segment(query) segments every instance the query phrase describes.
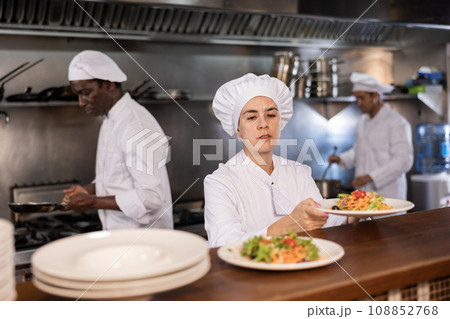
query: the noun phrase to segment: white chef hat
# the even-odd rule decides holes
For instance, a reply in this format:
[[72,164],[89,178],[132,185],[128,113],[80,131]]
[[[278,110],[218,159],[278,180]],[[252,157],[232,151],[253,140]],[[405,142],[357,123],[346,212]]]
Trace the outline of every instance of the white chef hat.
[[252,73],[248,73],[240,78],[230,81],[222,85],[216,92],[212,105],[214,113],[221,123],[225,131],[231,136],[236,135],[240,114],[243,108],[248,101],[257,96],[262,96],[270,98],[276,103],[280,117],[280,131],[292,117],[293,111],[293,103],[292,96],[288,88],[283,82],[276,78],[265,75],[258,76]]
[[99,51],[85,50],[75,56],[70,63],[68,71],[68,80],[71,81],[96,79],[107,80],[113,82],[123,82],[127,80],[127,77],[113,60],[108,56]]
[[372,76],[364,73],[354,72],[351,75],[350,80],[353,84],[352,92],[358,91],[367,92],[377,92],[381,94],[385,93],[389,93],[393,90],[393,86],[389,85],[383,85]]

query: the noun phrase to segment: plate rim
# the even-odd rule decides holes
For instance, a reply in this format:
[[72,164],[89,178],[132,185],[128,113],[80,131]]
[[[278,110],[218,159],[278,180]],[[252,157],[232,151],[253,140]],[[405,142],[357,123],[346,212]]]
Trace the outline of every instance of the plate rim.
[[[334,245],[339,250],[336,256],[330,257],[320,260],[299,263],[291,264],[276,264],[260,263],[243,260],[240,259],[228,258],[227,254],[229,253],[228,249],[234,249],[242,245],[242,243],[248,239],[236,241],[233,242],[220,247],[217,252],[220,259],[227,263],[240,267],[252,269],[274,271],[289,271],[310,269],[322,267],[336,262],[342,258],[345,254],[344,248],[339,244],[333,241],[325,239],[312,237],[313,243],[320,246],[319,242],[328,245]],[[310,239],[310,237],[299,236],[302,239]]]
[[[385,202],[392,201],[399,201],[403,202],[408,205],[406,207],[390,209],[391,210],[381,210],[359,211],[335,210],[328,209],[319,207],[317,209],[324,212],[333,214],[337,215],[350,216],[361,216],[366,217],[382,215],[388,215],[410,210],[416,206],[413,202],[406,200],[391,198],[385,198]],[[340,198],[330,198],[324,199],[317,201],[320,205],[322,202],[335,200],[336,202]]]
[[[72,236],[53,241],[37,249],[31,258],[31,265],[40,271],[49,275],[74,280],[87,280],[110,281],[114,280],[118,281],[160,276],[177,271],[181,269],[187,268],[197,263],[203,258],[208,256],[209,250],[206,240],[199,236],[188,232],[171,229],[150,229],[146,231],[143,227],[135,229],[123,229],[119,230],[90,232]],[[118,236],[131,233],[131,234],[140,232],[146,232],[141,237],[150,236],[158,236],[164,233],[171,234],[175,232],[182,236],[188,236],[194,239],[198,244],[198,250],[196,254],[187,259],[173,265],[167,265],[158,270],[152,269],[142,269],[139,271],[128,272],[119,274],[106,272],[99,280],[99,273],[73,272],[74,268],[61,269],[61,267],[55,267],[55,263],[45,262],[45,256],[53,254],[61,247],[73,245],[73,243],[87,238],[96,234],[100,235],[100,240],[106,238],[108,232],[110,236]],[[137,237],[136,236],[130,236],[130,242],[121,243],[121,245],[130,244]],[[107,247],[107,244],[102,247]]]
[[209,272],[211,265],[209,259],[206,259],[190,268],[191,272],[182,278],[159,284],[164,287],[157,288],[150,284],[139,287],[127,288],[120,288],[100,290],[90,289],[76,289],[68,287],[56,286],[36,277],[32,279],[37,288],[46,292],[52,294],[68,298],[78,298],[83,294],[82,299],[96,299],[100,300],[120,298],[129,298],[150,295],[185,286],[198,280],[205,276]]
[[207,268],[209,272],[211,264],[209,258],[205,258],[198,263],[192,266],[177,272],[171,273],[163,276],[147,278],[143,278],[127,281],[122,281],[98,282],[91,287],[92,282],[86,281],[79,281],[67,280],[42,273],[38,271],[36,272],[34,277],[42,282],[55,287],[74,290],[87,290],[97,292],[112,290],[126,290],[149,289],[149,286],[155,287],[155,285],[163,286],[165,287],[169,285],[172,286],[175,281],[184,280],[189,277],[190,278],[196,276],[198,272],[202,272]]

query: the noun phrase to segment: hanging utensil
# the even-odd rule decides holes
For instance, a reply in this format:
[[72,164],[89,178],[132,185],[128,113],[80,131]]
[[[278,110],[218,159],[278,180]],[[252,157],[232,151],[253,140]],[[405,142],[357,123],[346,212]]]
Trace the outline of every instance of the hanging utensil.
[[[324,172],[322,176],[321,180],[324,180],[326,175],[328,171],[331,166],[331,163],[329,163]],[[331,156],[334,156],[335,155],[337,150],[337,146],[334,146],[333,148],[333,152]]]
[[3,98],[4,94],[4,85],[8,82],[24,72],[38,64],[44,60],[43,58],[39,60],[30,65],[27,64],[30,62],[27,62],[18,67],[0,79],[0,81],[4,81],[1,83],[0,90],[0,102]]
[[153,89],[154,87],[151,85],[145,88],[144,88],[150,81],[151,80],[147,79],[145,80],[131,91],[130,94],[134,99],[137,99],[141,97],[146,93]]
[[10,118],[7,112],[3,111],[0,111],[0,114],[3,114],[5,117],[5,124],[9,124],[10,122]]
[[0,82],[7,78],[9,76],[22,68],[28,64],[30,63],[28,62],[26,62],[21,65],[17,67],[5,75],[1,78],[0,77]]
[[[26,62],[21,65],[17,67],[5,75],[0,79],[0,82],[12,75],[24,67],[28,64],[30,63],[28,62]],[[4,90],[4,83],[8,82],[10,79],[1,84],[0,89],[0,102],[3,98]]]

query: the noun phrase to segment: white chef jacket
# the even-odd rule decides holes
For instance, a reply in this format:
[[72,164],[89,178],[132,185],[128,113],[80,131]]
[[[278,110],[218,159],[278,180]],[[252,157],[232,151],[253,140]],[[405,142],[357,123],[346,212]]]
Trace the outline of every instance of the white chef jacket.
[[[173,228],[172,203],[169,180],[166,168],[164,164],[167,158],[168,146],[168,141],[156,119],[142,106],[135,102],[127,92],[109,111],[101,126],[97,149],[95,186],[97,196],[114,196],[121,211],[100,209],[99,215],[104,230],[145,227],[164,228]],[[145,135],[137,141],[133,139],[144,130],[156,135]],[[152,146],[156,143],[164,144],[153,150]],[[153,166],[148,169],[147,162]]]
[[370,175],[374,181],[358,188],[367,191],[374,191],[382,194],[386,198],[406,199],[407,191],[407,182],[405,173],[411,169],[413,162],[413,151],[411,125],[399,114],[391,109],[390,104],[384,103],[378,113],[372,118],[367,114],[363,114],[358,122],[354,146],[350,149],[340,155],[341,160],[339,166],[344,169],[355,167],[355,176]]
[[[266,235],[268,227],[279,219],[291,213],[297,204],[308,198],[312,198],[316,201],[322,199],[321,195],[311,175],[311,168],[305,165],[273,155],[274,170],[270,176],[246,156],[243,149],[225,164],[220,164],[218,169],[204,179],[205,205],[205,228],[207,232],[209,245],[214,248],[234,241],[248,238],[258,235]],[[334,226],[346,223],[347,218],[344,216],[330,215],[324,227]]]

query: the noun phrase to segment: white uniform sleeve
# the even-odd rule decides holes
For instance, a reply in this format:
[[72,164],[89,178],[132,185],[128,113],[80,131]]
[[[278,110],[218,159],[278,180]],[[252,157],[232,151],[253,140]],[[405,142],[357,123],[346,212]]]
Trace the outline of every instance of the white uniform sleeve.
[[163,184],[163,171],[167,159],[168,151],[168,140],[164,135],[157,138],[152,139],[150,143],[146,145],[144,151],[137,151],[133,149],[128,149],[124,143],[122,151],[126,159],[132,159],[132,162],[127,164],[127,170],[132,177],[133,183],[130,190],[117,193],[115,197],[117,203],[120,209],[124,214],[140,223],[145,224],[149,222],[150,218],[149,214],[153,211],[161,208],[163,203],[164,193]]
[[[318,201],[322,199],[322,197],[319,190],[312,177],[311,176],[311,170],[308,166],[307,172],[308,172],[307,186],[306,189],[307,189],[309,193],[307,196],[312,198],[316,201]],[[329,216],[326,223],[321,227],[324,228],[341,225],[347,223],[347,217],[345,216],[341,216],[337,215],[329,214]]]
[[341,159],[339,165],[341,169],[350,169],[354,167],[355,163],[355,146],[344,152],[339,155],[340,159]]
[[265,236],[267,233],[267,227],[253,232],[246,232],[242,226],[242,218],[239,213],[233,190],[222,180],[212,175],[207,175],[204,181],[205,205],[205,226],[208,236],[208,243],[210,247],[218,247],[234,241],[247,239],[254,236],[261,235]]
[[388,128],[390,129],[389,137],[389,151],[391,155],[391,159],[370,172],[370,175],[373,180],[376,187],[380,188],[394,181],[404,173],[411,169],[413,162],[413,152],[411,128],[409,124],[406,120],[402,120],[396,122]]
[[327,221],[322,228],[324,228],[342,225],[345,224],[347,224],[347,216],[343,216],[339,215],[329,214]]

